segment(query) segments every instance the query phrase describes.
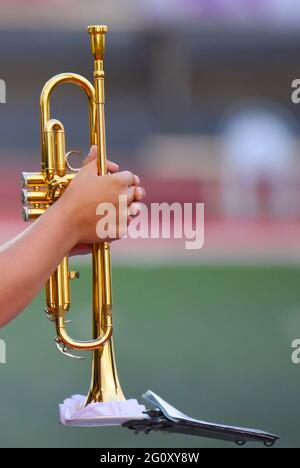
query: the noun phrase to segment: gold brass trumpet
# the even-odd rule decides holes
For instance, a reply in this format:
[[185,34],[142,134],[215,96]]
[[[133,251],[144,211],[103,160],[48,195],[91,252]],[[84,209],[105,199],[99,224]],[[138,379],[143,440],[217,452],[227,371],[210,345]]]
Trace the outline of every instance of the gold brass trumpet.
[[[42,91],[40,100],[41,116],[41,135],[42,157],[41,172],[33,173],[23,173],[23,216],[26,221],[31,221],[36,219],[62,195],[64,191],[75,175],[67,160],[70,153],[66,154],[65,149],[65,136],[63,124],[50,116],[50,97],[55,88],[66,83],[71,83],[81,88],[88,98],[89,112],[90,144],[97,145],[98,169],[99,176],[107,174],[105,118],[104,109],[105,102],[103,58],[104,60],[106,26],[89,26],[88,31],[90,35],[92,53],[94,58],[94,86],[85,78],[77,74],[71,73],[63,73],[55,76],[46,83]],[[105,402],[125,399],[120,386],[115,363],[112,336],[113,329],[112,316],[112,296],[110,254],[110,244],[106,242],[93,245],[92,252],[93,284],[93,339],[89,341],[78,341],[71,338],[66,329],[66,322],[65,317],[70,307],[70,280],[79,277],[76,272],[69,271],[68,258],[66,256],[46,284],[46,298],[47,306],[45,310],[47,317],[55,323],[57,336],[55,340],[58,347],[66,356],[77,357],[71,354],[70,350],[93,351],[92,372],[91,386],[87,397],[86,404],[93,402]]]

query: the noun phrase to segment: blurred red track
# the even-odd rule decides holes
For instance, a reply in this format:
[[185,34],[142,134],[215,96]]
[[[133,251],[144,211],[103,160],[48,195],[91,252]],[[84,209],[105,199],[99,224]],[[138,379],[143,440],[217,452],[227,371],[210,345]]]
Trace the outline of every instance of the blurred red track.
[[[148,259],[149,261],[156,260],[176,259],[184,261],[241,261],[245,260],[264,261],[278,260],[300,262],[300,219],[290,220],[274,220],[270,219],[250,220],[227,220],[213,215],[215,209],[211,209],[211,200],[216,198],[217,187],[212,191],[212,186],[209,191],[203,182],[197,181],[176,180],[160,181],[148,179],[145,184],[148,193],[147,202],[153,202],[166,201],[170,203],[174,201],[191,202],[207,201],[205,212],[205,241],[204,248],[197,250],[185,250],[184,240],[173,239],[165,240],[144,239],[134,240],[127,239],[113,244],[113,250],[117,252],[117,258],[135,261]],[[20,172],[19,168],[11,168],[0,173],[0,243],[5,242],[23,230],[26,226],[21,219],[21,193]]]
[[[300,222],[290,222],[216,221],[207,221],[205,225],[205,240],[204,247],[199,250],[186,250],[184,240],[172,239],[140,239],[136,240],[126,239],[113,244],[113,250],[116,254],[113,259],[136,262],[147,260],[151,262],[174,260],[192,262],[221,261],[251,261],[256,262],[273,261],[300,262]],[[20,232],[26,227],[22,221],[2,220],[0,224],[0,243],[4,242]]]

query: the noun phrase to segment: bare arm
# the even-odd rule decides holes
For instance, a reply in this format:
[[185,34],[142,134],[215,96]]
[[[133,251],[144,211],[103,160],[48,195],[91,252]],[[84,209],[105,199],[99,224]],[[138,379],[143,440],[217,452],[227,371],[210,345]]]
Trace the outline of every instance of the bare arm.
[[72,248],[76,244],[76,239],[71,221],[60,208],[59,202],[47,211],[44,215],[21,234],[8,243],[0,247],[0,327],[4,325],[11,320],[30,303],[56,268],[63,258]]
[[[96,214],[96,209],[99,203],[108,202],[112,204],[118,209],[120,195],[127,194],[128,208],[133,207],[144,195],[144,190],[138,186],[138,178],[129,172],[121,172],[108,176],[97,177],[97,164],[92,153],[89,160],[72,182],[62,197],[35,222],[21,234],[9,242],[0,247],[0,327],[12,320],[30,303],[65,256],[73,249],[81,245],[88,245],[99,242],[96,232],[96,224],[98,220]],[[110,163],[109,170],[114,173],[118,170],[118,166]]]

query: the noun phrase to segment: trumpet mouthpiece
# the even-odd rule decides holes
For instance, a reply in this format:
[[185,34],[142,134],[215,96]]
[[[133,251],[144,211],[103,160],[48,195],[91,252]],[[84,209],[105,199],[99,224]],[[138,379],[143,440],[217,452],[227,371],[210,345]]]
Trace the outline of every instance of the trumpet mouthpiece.
[[93,55],[95,60],[103,60],[104,56],[105,48],[105,35],[108,30],[107,26],[103,25],[92,25],[87,27],[87,29],[90,35],[91,41],[91,47]]

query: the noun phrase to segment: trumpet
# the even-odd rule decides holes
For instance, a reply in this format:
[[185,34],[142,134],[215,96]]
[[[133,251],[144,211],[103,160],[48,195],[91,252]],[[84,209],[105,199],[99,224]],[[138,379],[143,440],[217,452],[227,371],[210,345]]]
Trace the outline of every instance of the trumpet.
[[[58,120],[51,118],[50,107],[50,98],[56,88],[65,84],[70,83],[82,89],[85,93],[88,100],[89,115],[90,145],[97,145],[98,176],[107,174],[105,118],[104,62],[106,26],[94,25],[88,27],[94,63],[94,85],[84,77],[74,73],[63,73],[55,76],[46,83],[41,93],[40,101],[41,117],[41,141],[42,159],[40,172],[23,172],[23,217],[25,221],[33,221],[40,217],[48,208],[60,198],[77,173],[69,163],[69,158],[73,151],[66,153],[64,125]],[[45,311],[47,318],[55,324],[56,334],[55,340],[57,347],[64,355],[75,358],[82,358],[73,354],[73,350],[92,351],[92,373],[90,387],[85,404],[125,400],[118,377],[113,348],[112,291],[110,253],[110,245],[107,241],[93,245],[92,250],[93,293],[92,298],[93,313],[92,318],[92,339],[88,341],[79,341],[71,338],[68,333],[66,316],[71,306],[70,281],[79,279],[79,273],[69,269],[69,256],[65,257],[46,283],[46,306]],[[128,419],[121,425],[137,432],[149,433],[150,431],[169,433],[185,434],[236,442],[241,445],[249,441],[263,442],[266,446],[271,446],[278,440],[278,436],[262,431],[205,422],[186,416],[153,392],[147,391],[143,398],[156,408],[146,411],[137,419]]]
[[[41,93],[40,101],[41,121],[41,148],[42,154],[41,171],[34,173],[23,173],[23,217],[25,221],[34,221],[46,211],[63,193],[76,174],[74,170],[69,163],[69,157],[73,152],[66,153],[65,146],[65,133],[63,124],[59,120],[51,118],[50,107],[50,98],[56,88],[68,83],[75,85],[84,91],[88,100],[89,114],[90,144],[97,146],[98,176],[105,175],[107,171],[106,148],[104,70],[105,37],[107,32],[107,27],[102,25],[88,26],[88,32],[90,36],[91,49],[94,59],[94,86],[84,77],[74,73],[62,73],[51,78],[45,85]],[[86,405],[95,402],[106,402],[125,399],[119,381],[115,361],[112,336],[113,332],[112,311],[112,294],[110,252],[110,245],[107,241],[92,246],[93,293],[92,340],[88,341],[79,341],[71,338],[68,333],[66,315],[71,307],[70,288],[70,281],[79,278],[79,273],[69,270],[68,257],[67,255],[46,283],[46,316],[55,324],[56,332],[55,342],[59,350],[68,357],[82,358],[73,354],[72,350],[87,351],[92,351],[92,375],[90,388],[86,401]]]

